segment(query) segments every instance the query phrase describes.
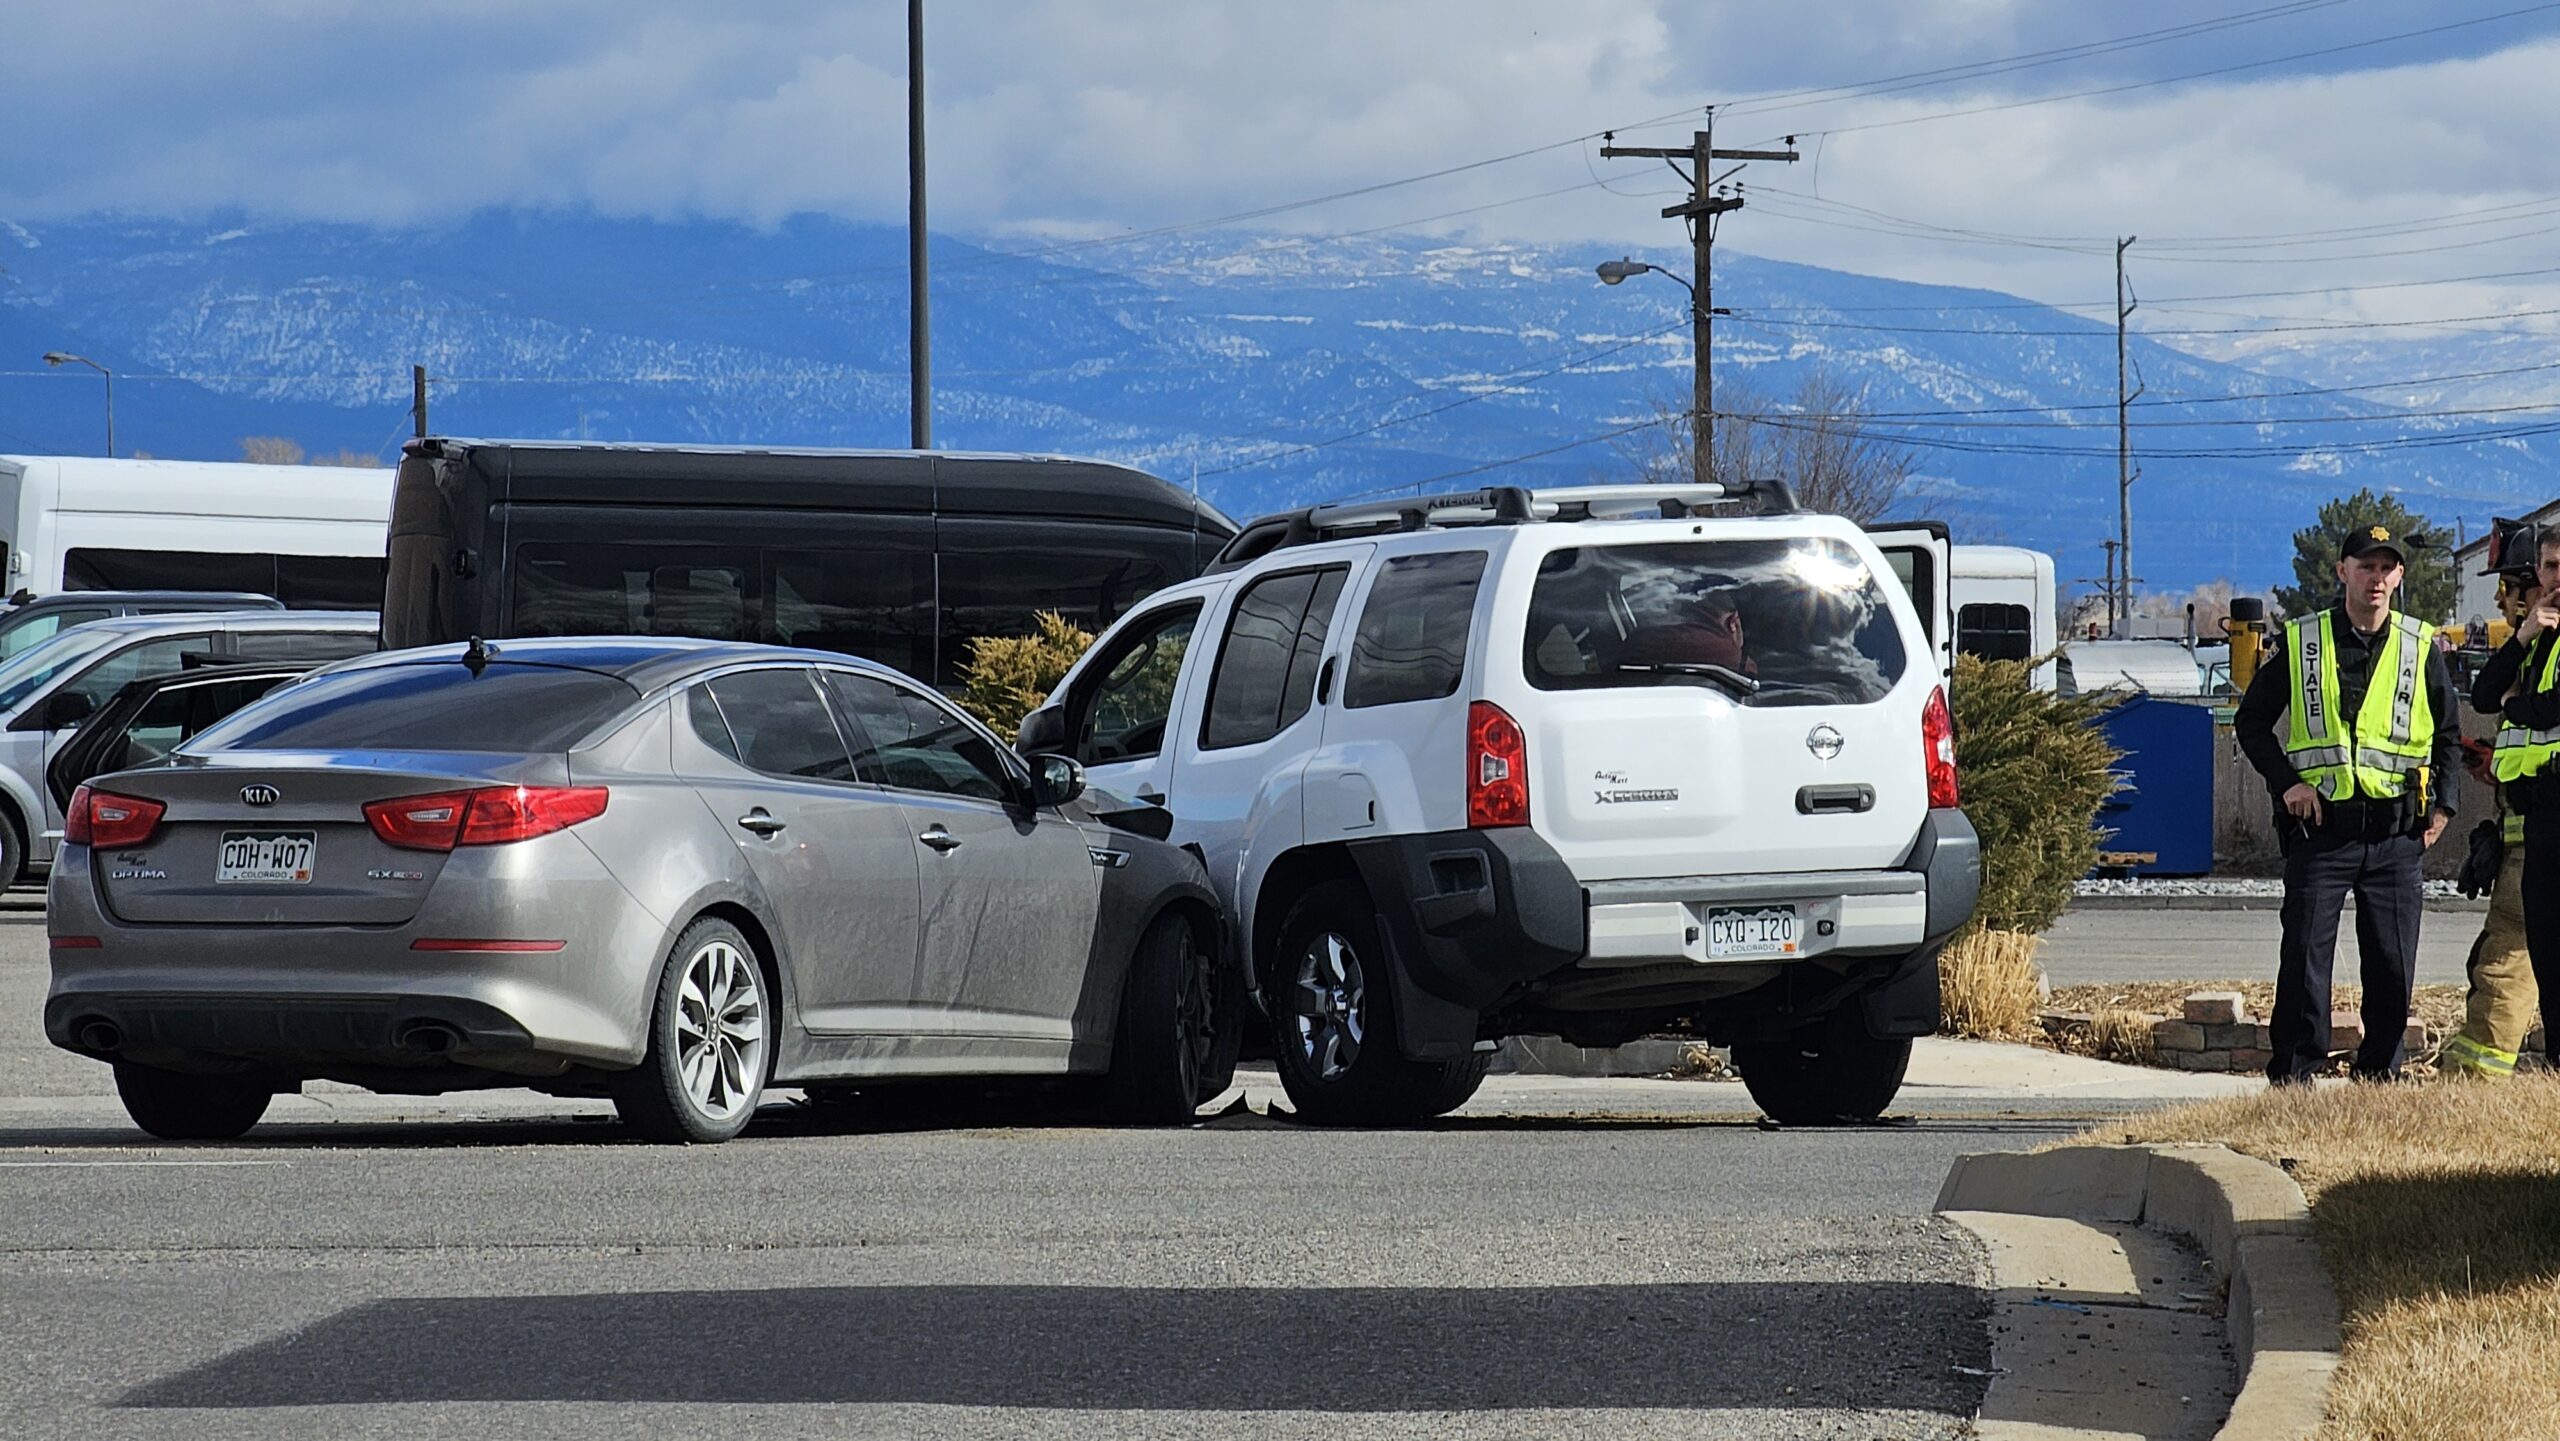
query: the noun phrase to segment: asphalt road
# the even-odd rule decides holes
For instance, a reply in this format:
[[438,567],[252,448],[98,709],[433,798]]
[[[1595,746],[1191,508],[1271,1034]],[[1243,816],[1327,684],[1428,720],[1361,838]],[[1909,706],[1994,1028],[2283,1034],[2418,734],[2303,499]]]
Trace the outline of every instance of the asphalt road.
[[278,1437],[442,1434],[1050,1436],[1959,1436],[1980,1396],[1988,1351],[1978,1249],[1927,1212],[1950,1159],[1961,1151],[2030,1146],[2079,1128],[2070,1102],[2039,1113],[1993,1102],[1895,1127],[1827,1132],[1761,1131],[1736,1085],[1496,1080],[1465,1114],[1426,1130],[1326,1133],[1246,1114],[1178,1131],[1118,1132],[1035,1111],[832,1118],[777,1104],[737,1143],[693,1150],[627,1144],[599,1106],[498,1093],[448,1102],[395,1102],[319,1088],[234,1146],[155,1145],[124,1123],[102,1067],[46,1048],[36,1027],[44,970],[38,917],[0,912],[0,1219],[0,1408],[9,1436]]
[[[2045,936],[2039,959],[2054,986],[2104,982],[2255,979],[2275,979],[2281,921],[2276,910],[2182,910],[2150,908],[2068,910]],[[2465,985],[2467,955],[2486,918],[2483,910],[2430,909],[2421,920],[2418,983]],[[2361,955],[2354,938],[2354,912],[2351,907],[2343,920],[2334,964],[2336,980],[2349,983],[2357,978]]]

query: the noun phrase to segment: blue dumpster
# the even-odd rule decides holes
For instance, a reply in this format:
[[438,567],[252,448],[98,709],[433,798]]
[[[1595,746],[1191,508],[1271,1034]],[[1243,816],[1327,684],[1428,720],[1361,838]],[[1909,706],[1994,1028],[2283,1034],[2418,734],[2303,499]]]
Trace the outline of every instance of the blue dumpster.
[[2214,862],[2215,725],[2210,706],[2137,696],[2103,715],[2098,724],[2113,746],[2124,753],[2116,768],[2124,787],[2100,808],[2097,824],[2115,833],[2100,841],[2103,855],[2150,857],[2111,868],[2147,876],[2199,876],[2211,873]]

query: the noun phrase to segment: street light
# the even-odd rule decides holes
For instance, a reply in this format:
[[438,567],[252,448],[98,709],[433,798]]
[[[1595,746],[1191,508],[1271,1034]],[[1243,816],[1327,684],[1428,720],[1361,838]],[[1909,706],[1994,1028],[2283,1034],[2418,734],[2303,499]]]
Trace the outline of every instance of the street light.
[[1708,479],[1713,473],[1713,423],[1710,361],[1711,331],[1709,316],[1731,314],[1725,307],[1700,306],[1698,290],[1692,282],[1662,267],[1624,257],[1596,265],[1595,272],[1604,285],[1617,286],[1631,276],[1652,273],[1671,279],[1689,293],[1697,353],[1693,379],[1693,474],[1698,481]]
[[107,367],[85,357],[62,351],[48,351],[42,358],[47,365],[56,367],[69,363],[78,363],[94,369],[105,378],[105,394],[107,437],[106,455],[112,459],[115,454],[112,384],[112,371]]

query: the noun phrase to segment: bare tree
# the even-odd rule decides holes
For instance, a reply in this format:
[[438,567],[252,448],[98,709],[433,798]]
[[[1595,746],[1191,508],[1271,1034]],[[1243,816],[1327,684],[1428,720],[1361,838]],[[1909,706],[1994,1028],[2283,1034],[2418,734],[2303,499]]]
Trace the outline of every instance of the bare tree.
[[289,438],[273,436],[252,436],[241,439],[242,460],[252,463],[292,465],[302,463],[305,457],[305,447]]
[[[1840,514],[1861,523],[1879,519],[1907,494],[1916,459],[1909,450],[1871,434],[1864,425],[1864,396],[1825,374],[1812,373],[1783,404],[1746,387],[1729,384],[1720,388],[1714,460],[1720,476],[1785,480],[1809,509]],[[1692,417],[1688,410],[1665,401],[1656,403],[1657,422],[1621,441],[1621,453],[1647,482],[1686,482],[1693,479]]]
[[310,456],[306,463],[313,466],[352,468],[386,468],[386,463],[379,455],[342,448],[334,453]]

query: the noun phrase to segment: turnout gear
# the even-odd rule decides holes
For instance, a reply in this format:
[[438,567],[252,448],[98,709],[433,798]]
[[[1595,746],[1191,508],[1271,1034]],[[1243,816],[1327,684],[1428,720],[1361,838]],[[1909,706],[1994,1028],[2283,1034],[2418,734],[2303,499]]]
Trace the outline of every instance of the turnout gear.
[[2412,792],[2412,776],[2421,802],[2437,724],[2425,681],[2425,665],[2433,650],[2434,628],[2394,611],[2387,616],[2362,706],[2352,721],[2342,713],[2340,676],[2336,656],[2336,611],[2325,611],[2316,616],[2287,622],[2290,729],[2283,750],[2303,781],[2329,801],[2407,798]]
[[[2560,727],[2535,729],[2502,715],[2491,763],[2494,776],[2503,786],[2540,775],[2549,769],[2554,756],[2560,756]],[[2547,647],[2544,660],[2531,686],[2535,691],[2552,691],[2560,677],[2560,644]],[[2520,824],[2517,839],[2521,839]]]

